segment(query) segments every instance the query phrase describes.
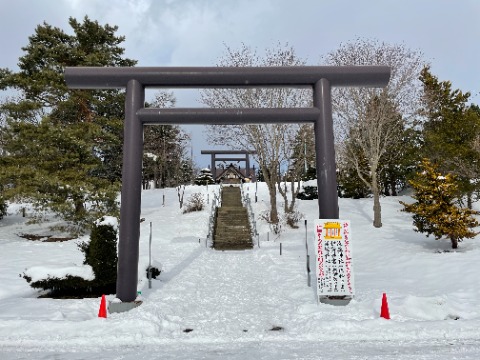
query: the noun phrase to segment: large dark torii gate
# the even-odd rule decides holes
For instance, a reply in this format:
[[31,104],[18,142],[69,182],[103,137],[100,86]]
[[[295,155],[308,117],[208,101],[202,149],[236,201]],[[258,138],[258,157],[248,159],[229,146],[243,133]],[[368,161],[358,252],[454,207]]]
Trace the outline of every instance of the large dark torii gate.
[[[142,179],[143,126],[165,124],[224,124],[293,123],[309,122],[314,123],[318,193],[319,218],[334,219],[339,218],[331,100],[331,87],[361,86],[366,87],[383,87],[387,85],[390,77],[390,68],[386,66],[303,66],[299,67],[85,67],[66,67],[65,76],[68,87],[78,89],[103,89],[126,88],[122,183],[116,295],[122,302],[133,302],[137,295],[140,224]],[[144,108],[145,87],[179,88],[234,87],[303,87],[308,86],[313,87],[313,108],[243,108],[239,109],[225,108]]]

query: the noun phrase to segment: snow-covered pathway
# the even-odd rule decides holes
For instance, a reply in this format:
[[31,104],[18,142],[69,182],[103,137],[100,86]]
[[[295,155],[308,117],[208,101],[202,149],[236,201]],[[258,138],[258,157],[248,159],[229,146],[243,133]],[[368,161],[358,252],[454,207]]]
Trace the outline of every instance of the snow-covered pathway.
[[200,249],[189,256],[193,260],[180,271],[174,269],[174,281],[166,270],[161,281],[156,281],[152,290],[145,290],[144,295],[148,301],[143,305],[144,311],[161,313],[163,317],[171,321],[170,329],[175,332],[189,329],[195,333],[195,337],[234,339],[254,334],[261,336],[273,328],[286,326],[283,322],[289,313],[296,313],[295,303],[292,299],[291,283],[284,280],[296,275],[307,290],[305,274],[302,279],[300,260],[297,267],[283,265],[282,256],[275,254],[276,246],[268,250],[258,249],[243,251],[220,251]]

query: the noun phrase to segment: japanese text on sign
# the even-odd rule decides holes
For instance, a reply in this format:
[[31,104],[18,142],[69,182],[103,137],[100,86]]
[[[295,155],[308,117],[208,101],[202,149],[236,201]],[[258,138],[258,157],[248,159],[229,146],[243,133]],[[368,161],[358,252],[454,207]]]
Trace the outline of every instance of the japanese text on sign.
[[350,243],[351,239],[350,222],[346,220],[328,220],[323,219],[315,221],[316,257],[317,292],[318,296],[340,296],[344,295],[353,296],[354,294],[351,248]]

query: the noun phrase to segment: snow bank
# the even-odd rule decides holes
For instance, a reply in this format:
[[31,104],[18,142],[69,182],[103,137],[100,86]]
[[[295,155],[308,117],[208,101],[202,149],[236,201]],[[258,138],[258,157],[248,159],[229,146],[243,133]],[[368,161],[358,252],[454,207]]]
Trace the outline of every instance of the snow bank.
[[64,279],[68,276],[73,276],[82,278],[86,280],[94,280],[95,278],[93,271],[90,265],[79,266],[72,264],[67,266],[63,265],[54,266],[52,265],[48,267],[40,266],[34,266],[27,269],[24,272],[25,275],[32,279],[33,282],[49,278],[53,278]]
[[116,217],[110,216],[104,216],[101,218],[96,220],[95,223],[96,226],[108,225],[112,227],[116,230],[118,229],[118,220]]

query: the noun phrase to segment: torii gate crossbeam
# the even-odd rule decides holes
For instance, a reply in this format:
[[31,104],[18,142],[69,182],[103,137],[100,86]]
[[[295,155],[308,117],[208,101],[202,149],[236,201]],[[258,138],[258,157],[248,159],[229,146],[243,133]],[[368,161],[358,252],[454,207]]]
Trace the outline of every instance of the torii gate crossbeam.
[[[116,296],[123,302],[133,302],[137,294],[139,245],[141,204],[141,174],[143,146],[143,126],[158,124],[236,124],[313,122],[315,131],[317,179],[319,198],[319,218],[339,218],[338,206],[331,98],[331,87],[342,86],[385,87],[390,79],[390,68],[385,66],[301,66],[299,67],[121,67],[66,67],[65,78],[69,88],[84,89],[101,89],[126,88],[122,184],[118,263]],[[313,88],[313,108],[257,109],[162,109],[144,108],[145,87],[173,88],[246,87],[306,87]]]

